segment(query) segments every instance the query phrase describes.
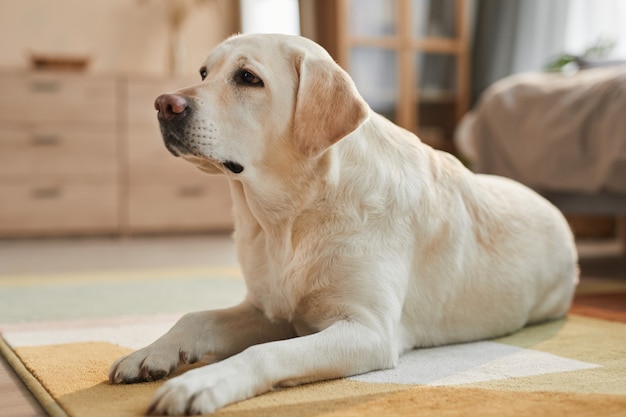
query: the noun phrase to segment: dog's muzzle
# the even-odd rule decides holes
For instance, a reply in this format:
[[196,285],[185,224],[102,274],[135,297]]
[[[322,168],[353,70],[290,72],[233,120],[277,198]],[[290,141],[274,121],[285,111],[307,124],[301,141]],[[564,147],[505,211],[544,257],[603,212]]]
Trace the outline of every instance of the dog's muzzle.
[[[201,156],[189,144],[185,137],[185,133],[189,117],[192,112],[192,108],[185,97],[177,94],[163,94],[156,99],[154,104],[157,114],[164,143],[169,152],[178,157],[182,155],[188,155]],[[235,174],[243,173],[244,167],[238,163],[233,161],[228,160],[220,162],[226,169]]]

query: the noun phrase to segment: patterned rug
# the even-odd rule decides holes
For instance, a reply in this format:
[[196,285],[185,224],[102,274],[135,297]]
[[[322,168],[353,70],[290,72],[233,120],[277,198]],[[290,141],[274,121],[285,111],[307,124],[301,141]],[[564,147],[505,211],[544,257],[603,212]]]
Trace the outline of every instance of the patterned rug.
[[[413,351],[403,357],[397,368],[344,379],[279,390],[225,408],[216,414],[227,416],[449,416],[466,415],[507,416],[530,415],[559,416],[624,416],[626,410],[626,284],[612,282],[595,282],[591,285],[582,285],[572,312],[566,319],[526,328],[515,334],[494,340]],[[143,416],[148,401],[161,382],[118,386],[106,383],[108,367],[117,357],[147,344],[165,332],[184,312],[233,305],[243,297],[244,286],[237,269],[230,268],[197,268],[186,269],[49,276],[0,276],[0,350],[52,417]]]

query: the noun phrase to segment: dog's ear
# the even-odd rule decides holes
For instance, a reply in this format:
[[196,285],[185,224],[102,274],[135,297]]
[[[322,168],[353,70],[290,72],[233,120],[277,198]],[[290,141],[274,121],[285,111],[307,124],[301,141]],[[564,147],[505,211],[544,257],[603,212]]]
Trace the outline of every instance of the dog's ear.
[[368,117],[368,107],[357,91],[350,77],[332,60],[309,56],[305,54],[299,61],[299,83],[294,118],[294,137],[296,146],[303,156],[311,158],[317,156],[329,147],[356,129]]

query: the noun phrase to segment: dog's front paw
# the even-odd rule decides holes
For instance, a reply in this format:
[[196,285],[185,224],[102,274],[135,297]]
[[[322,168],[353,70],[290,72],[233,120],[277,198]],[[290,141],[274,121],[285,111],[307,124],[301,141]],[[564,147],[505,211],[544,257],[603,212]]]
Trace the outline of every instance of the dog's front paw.
[[222,407],[232,403],[246,399],[270,389],[258,384],[255,376],[238,370],[223,363],[219,363],[192,370],[168,381],[156,392],[148,409],[148,414],[155,415],[192,415],[212,413]]
[[119,359],[112,364],[109,371],[109,381],[114,384],[125,383],[133,383],[159,380],[170,374],[180,363],[181,359],[178,351],[158,350],[147,347]]

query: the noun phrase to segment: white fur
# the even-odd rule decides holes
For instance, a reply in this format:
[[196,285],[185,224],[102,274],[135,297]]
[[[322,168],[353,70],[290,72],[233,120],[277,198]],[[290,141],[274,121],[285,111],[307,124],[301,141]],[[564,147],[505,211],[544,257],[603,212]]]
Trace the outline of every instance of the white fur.
[[[235,36],[218,47],[207,60],[208,77],[202,84],[177,92],[193,104],[187,132],[203,128],[206,133],[187,139],[192,152],[180,152],[202,170],[228,176],[234,205],[236,247],[248,289],[246,300],[231,309],[188,314],[166,334],[151,345],[117,361],[111,368],[110,379],[116,383],[156,379],[168,374],[182,362],[195,362],[208,353],[223,360],[185,373],[166,382],[156,393],[148,412],[156,414],[205,413],[267,391],[277,386],[342,377],[395,366],[400,354],[414,348],[486,339],[514,332],[526,324],[561,317],[568,311],[577,279],[577,257],[570,228],[558,210],[531,190],[508,179],[471,173],[451,155],[434,150],[368,108],[346,75],[319,46],[300,38],[272,35]],[[233,71],[242,65],[265,81],[263,87],[241,86],[231,80]],[[335,100],[345,100],[332,113],[356,106],[345,115],[314,120]],[[237,175],[224,168],[223,161],[235,161],[245,168]],[[325,74],[333,74],[329,83],[311,89]],[[340,90],[325,92],[327,85],[341,84]]]

